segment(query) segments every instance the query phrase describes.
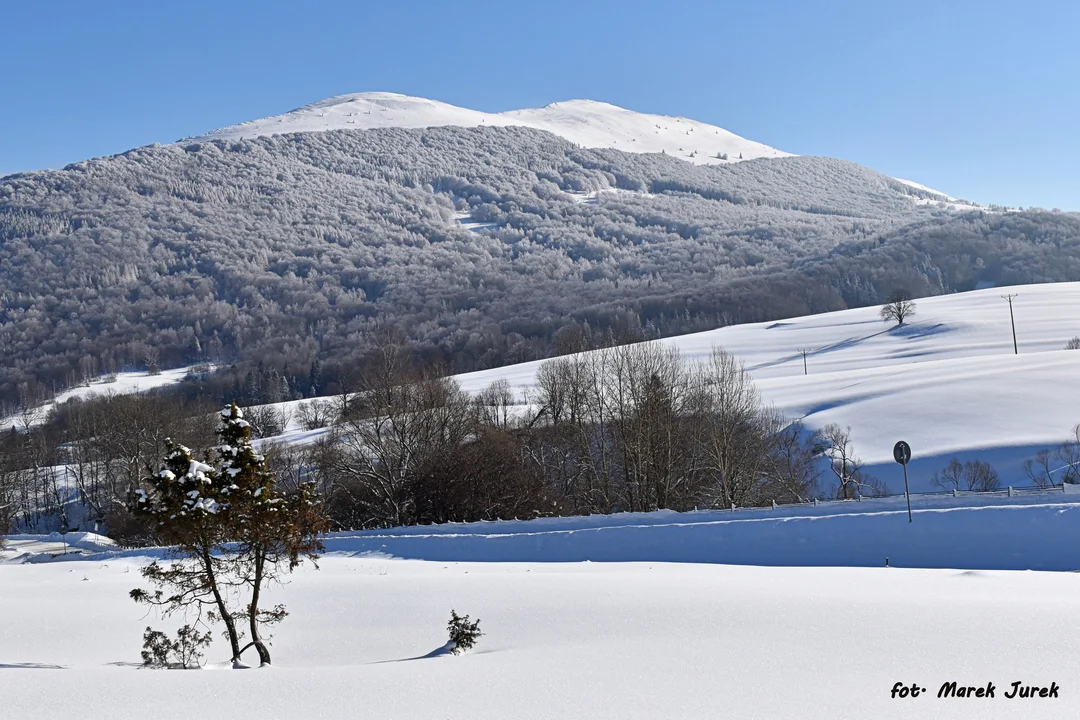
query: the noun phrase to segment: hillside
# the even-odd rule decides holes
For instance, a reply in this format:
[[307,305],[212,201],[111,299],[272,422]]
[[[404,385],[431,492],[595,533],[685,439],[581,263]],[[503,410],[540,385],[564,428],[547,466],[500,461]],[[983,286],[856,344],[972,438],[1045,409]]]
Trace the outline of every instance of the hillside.
[[[913,491],[932,490],[928,477],[955,456],[962,460],[979,459],[993,463],[1008,484],[1028,485],[1021,463],[1040,450],[1075,438],[1073,429],[1080,421],[1080,386],[1073,379],[1080,360],[1080,352],[1063,349],[1070,338],[1080,335],[1080,282],[994,288],[917,300],[917,314],[900,328],[883,324],[875,307],[736,326],[663,340],[692,360],[704,360],[714,347],[721,347],[743,360],[767,400],[791,418],[801,418],[811,429],[832,423],[851,427],[853,444],[874,472],[889,478],[892,491],[903,491],[899,471],[892,461],[892,445],[901,438],[913,446]],[[538,362],[458,376],[464,388],[476,393],[496,379],[505,377],[524,398],[534,383]],[[1019,355],[1014,356],[1008,306],[1000,295],[1014,292]],[[802,349],[807,349],[808,375],[804,375]]]
[[[405,96],[367,94],[336,98],[281,116],[187,141],[0,179],[0,401],[9,416],[16,405],[41,399],[99,374],[209,362],[231,367],[208,392],[221,399],[238,386],[245,404],[332,392],[344,386],[348,364],[367,347],[373,326],[390,322],[403,329],[421,354],[463,372],[552,355],[560,347],[559,330],[571,324],[623,338],[650,337],[873,304],[899,286],[918,296],[947,293],[985,285],[1080,280],[1080,216],[1060,213],[1000,213],[969,207],[929,189],[838,159],[787,156],[708,126],[581,101],[491,116]],[[705,164],[706,147],[692,159],[666,150],[692,135],[735,143],[746,160]],[[244,384],[246,373],[272,370],[284,379],[271,394]]]
[[[832,423],[850,427],[854,446],[870,471],[886,481],[891,492],[903,492],[902,473],[892,458],[892,445],[903,438],[913,448],[910,483],[913,492],[940,491],[930,477],[955,457],[961,461],[978,460],[991,463],[1000,474],[1002,487],[1030,485],[1023,464],[1037,453],[1075,439],[1074,427],[1080,422],[1080,388],[1074,380],[1080,352],[1062,349],[1071,338],[1080,335],[1080,282],[991,288],[916,300],[916,314],[901,327],[883,324],[875,307],[733,326],[661,340],[693,363],[703,362],[717,346],[735,355],[751,373],[766,402],[817,431]],[[507,380],[522,411],[535,411],[537,370],[547,361],[541,360],[455,376],[463,389],[476,396],[497,380]],[[281,403],[294,415],[293,427],[279,439],[292,443],[307,443],[322,433],[301,430],[295,420],[300,401]],[[1014,355],[1006,293],[1014,293],[1019,355]],[[802,349],[807,349],[807,372],[804,376]],[[1061,462],[1052,462],[1051,472],[1061,473]]]

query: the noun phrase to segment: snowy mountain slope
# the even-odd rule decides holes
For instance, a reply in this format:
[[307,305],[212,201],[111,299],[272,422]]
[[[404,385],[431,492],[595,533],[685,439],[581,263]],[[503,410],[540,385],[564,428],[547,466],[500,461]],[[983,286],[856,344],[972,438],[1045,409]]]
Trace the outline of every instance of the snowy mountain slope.
[[923,198],[920,202],[924,204],[930,204],[956,211],[960,211],[977,209],[982,210],[988,210],[986,207],[970,201],[956,198],[916,182],[900,178],[893,178],[898,182],[933,196],[934,197]]
[[[342,95],[316,102],[283,114],[241,123],[184,140],[240,139],[279,134],[333,130],[362,130],[376,128],[419,128],[443,126],[477,127],[486,126],[521,126],[545,130],[585,148],[609,148],[636,153],[663,153],[700,165],[724,164],[753,159],[789,157],[794,155],[742,137],[722,128],[686,118],[635,112],[607,103],[582,99],[557,102],[538,108],[489,113],[464,108],[438,101],[386,92],[369,92]],[[915,182],[897,179],[901,183],[929,195],[916,202],[954,210],[983,209],[980,205],[953,197]]]
[[250,121],[211,132],[190,140],[236,139],[288,133],[396,127],[401,128],[419,128],[441,126],[522,126],[548,131],[586,148],[609,148],[638,153],[666,153],[696,164],[715,164],[760,158],[786,157],[790,154],[741,137],[721,128],[684,118],[638,113],[605,103],[586,100],[556,102],[542,108],[493,113],[480,112],[432,100],[391,93],[372,92],[338,96],[314,103],[281,115]]

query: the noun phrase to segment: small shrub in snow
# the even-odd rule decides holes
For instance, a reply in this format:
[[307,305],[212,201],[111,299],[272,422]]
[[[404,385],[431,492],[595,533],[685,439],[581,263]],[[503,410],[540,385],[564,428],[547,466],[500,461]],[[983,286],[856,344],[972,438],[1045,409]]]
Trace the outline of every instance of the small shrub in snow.
[[483,634],[479,630],[479,619],[471,623],[468,615],[462,617],[457,615],[456,611],[452,610],[450,620],[448,624],[449,637],[453,654],[457,655],[472,648]]
[[208,646],[212,640],[210,632],[202,633],[190,625],[186,625],[178,630],[176,640],[171,640],[166,633],[147,627],[143,636],[144,642],[142,654],[143,666],[155,668],[186,668],[201,667],[204,655],[202,649]]
[[143,635],[144,642],[141,654],[144,666],[148,667],[159,668],[167,667],[172,644],[167,635],[148,626]]
[[1075,336],[1071,338],[1065,346],[1065,349],[1070,350],[1076,350],[1080,349],[1080,336]]

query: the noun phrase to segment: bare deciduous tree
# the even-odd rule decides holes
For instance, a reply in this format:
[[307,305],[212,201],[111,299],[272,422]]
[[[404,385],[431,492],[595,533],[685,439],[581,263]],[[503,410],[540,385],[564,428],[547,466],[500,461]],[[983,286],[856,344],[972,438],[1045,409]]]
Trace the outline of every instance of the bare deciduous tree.
[[494,381],[476,396],[477,409],[483,423],[492,427],[503,429],[508,429],[515,420],[514,413],[515,395],[508,381],[504,377]]
[[970,461],[962,464],[954,458],[941,470],[935,472],[931,479],[932,484],[947,490],[992,491],[1000,488],[1000,482],[998,474],[990,464],[976,460]]
[[899,289],[893,291],[890,295],[887,301],[880,310],[880,315],[883,321],[887,322],[895,321],[898,326],[903,325],[906,319],[915,314],[916,307],[910,295],[906,290]]
[[714,503],[722,507],[757,504],[759,488],[764,480],[774,420],[763,412],[761,400],[752,379],[738,360],[722,350],[715,349],[700,370],[699,380],[704,402],[703,420],[705,429],[704,452],[707,471],[710,475],[709,488]]
[[829,424],[822,430],[820,435],[823,451],[830,459],[830,468],[839,481],[837,496],[842,499],[858,498],[865,494],[877,495],[884,493],[884,485],[875,477],[862,471],[863,464],[853,448],[850,438],[850,427],[843,428],[837,424]]
[[334,404],[330,401],[316,398],[297,404],[296,409],[296,417],[301,427],[308,431],[321,429],[330,426],[336,419],[334,412]]

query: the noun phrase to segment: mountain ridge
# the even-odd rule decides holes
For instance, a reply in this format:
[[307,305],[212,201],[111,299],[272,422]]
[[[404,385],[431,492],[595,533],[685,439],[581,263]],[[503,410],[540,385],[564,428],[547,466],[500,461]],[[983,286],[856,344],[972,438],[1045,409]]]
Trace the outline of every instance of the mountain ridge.
[[519,126],[545,130],[585,148],[607,148],[639,153],[664,152],[696,164],[721,164],[765,157],[788,157],[792,154],[743,137],[722,128],[688,118],[641,113],[600,101],[581,99],[554,102],[539,108],[530,108],[493,113],[474,110],[439,101],[389,92],[368,92],[339,95],[311,103],[281,114],[248,121],[184,139],[179,142],[260,137],[268,135],[333,130],[361,130],[392,127],[411,129],[433,127]]

